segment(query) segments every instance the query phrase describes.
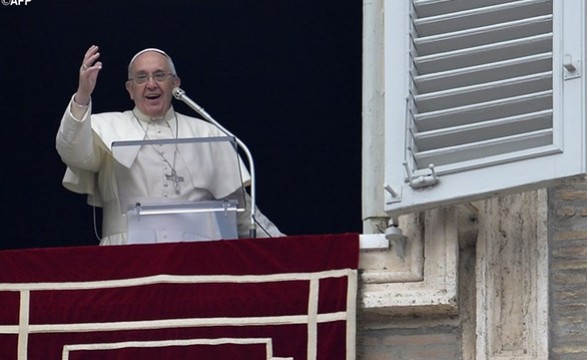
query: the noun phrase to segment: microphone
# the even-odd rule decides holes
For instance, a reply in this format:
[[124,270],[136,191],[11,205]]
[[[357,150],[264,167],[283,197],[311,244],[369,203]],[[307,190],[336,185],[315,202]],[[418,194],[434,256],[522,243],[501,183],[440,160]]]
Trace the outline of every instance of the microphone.
[[249,230],[249,238],[256,238],[256,200],[255,177],[254,162],[251,153],[246,145],[237,137],[225,128],[213,118],[200,106],[187,96],[184,90],[176,86],[172,91],[173,96],[178,100],[183,102],[203,117],[207,121],[216,126],[220,131],[229,136],[234,138],[237,144],[244,152],[247,158],[249,164],[251,179],[250,190],[251,206],[251,210]]

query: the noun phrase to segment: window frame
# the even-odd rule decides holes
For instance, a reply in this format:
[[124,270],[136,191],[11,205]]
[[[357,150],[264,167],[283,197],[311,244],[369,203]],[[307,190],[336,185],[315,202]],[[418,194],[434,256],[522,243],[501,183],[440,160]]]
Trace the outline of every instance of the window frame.
[[[383,53],[385,61],[384,68],[384,169],[384,185],[387,190],[384,195],[384,209],[391,217],[458,202],[468,202],[484,198],[548,186],[561,180],[585,175],[585,112],[583,64],[581,60],[585,58],[584,13],[583,1],[553,0],[553,145],[549,148],[541,148],[538,155],[530,151],[515,153],[511,156],[502,156],[483,164],[473,162],[460,168],[428,169],[424,168],[415,170],[410,165],[407,146],[409,132],[407,115],[410,98],[410,60],[411,0],[384,2],[384,13]],[[563,65],[566,53],[571,55],[577,68],[578,76],[568,77]],[[406,183],[409,170],[412,184]]]

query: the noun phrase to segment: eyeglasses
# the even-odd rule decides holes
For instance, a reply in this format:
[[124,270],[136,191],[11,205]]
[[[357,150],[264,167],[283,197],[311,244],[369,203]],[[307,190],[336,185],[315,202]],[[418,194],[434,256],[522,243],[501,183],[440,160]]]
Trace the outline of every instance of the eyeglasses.
[[156,81],[160,83],[165,81],[171,77],[174,77],[175,75],[171,73],[157,72],[151,75],[143,74],[137,75],[134,77],[127,79],[134,81],[137,85],[141,85],[147,83],[151,77],[152,78]]

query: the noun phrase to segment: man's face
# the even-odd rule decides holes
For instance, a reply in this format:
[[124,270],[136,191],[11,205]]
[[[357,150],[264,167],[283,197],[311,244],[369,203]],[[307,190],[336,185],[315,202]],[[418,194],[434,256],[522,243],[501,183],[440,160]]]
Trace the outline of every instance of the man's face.
[[[126,86],[128,92],[136,107],[144,114],[152,118],[163,117],[170,106],[172,97],[172,90],[176,87],[180,85],[180,79],[175,76],[168,76],[171,72],[168,61],[165,56],[156,52],[146,52],[135,59],[131,68],[131,78],[135,79],[127,81]],[[167,74],[166,79],[160,82],[156,80],[155,75]],[[148,77],[144,84],[137,84],[136,79]]]

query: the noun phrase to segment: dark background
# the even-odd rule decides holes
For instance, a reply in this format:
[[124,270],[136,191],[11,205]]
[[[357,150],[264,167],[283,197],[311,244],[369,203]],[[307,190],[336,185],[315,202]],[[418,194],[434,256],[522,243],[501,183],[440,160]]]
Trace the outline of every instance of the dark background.
[[[66,105],[77,86],[78,71],[86,49],[93,44],[100,46],[103,65],[93,97],[94,112],[127,110],[133,106],[124,87],[128,61],[138,51],[147,47],[159,47],[172,56],[186,93],[217,120],[247,144],[255,159],[257,176],[257,202],[263,212],[284,232],[291,235],[354,232],[361,232],[361,53],[362,1],[317,0],[32,0],[26,5],[0,5],[0,116],[3,138],[0,144],[0,249],[84,245],[97,244],[92,225],[92,208],[86,205],[86,197],[66,191],[60,183],[65,169],[55,150],[55,134]],[[197,116],[183,104],[174,102],[176,110],[189,115]]]

